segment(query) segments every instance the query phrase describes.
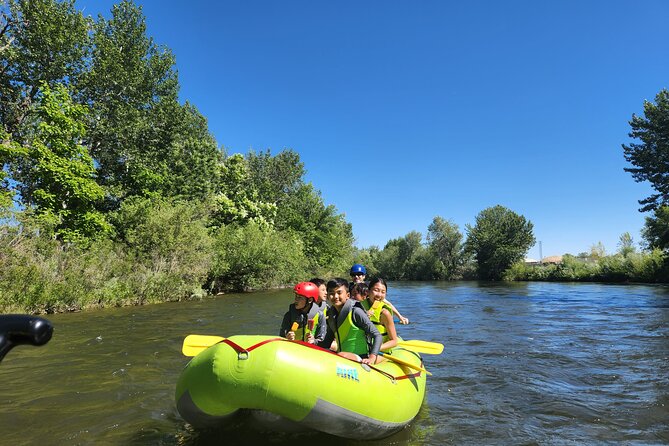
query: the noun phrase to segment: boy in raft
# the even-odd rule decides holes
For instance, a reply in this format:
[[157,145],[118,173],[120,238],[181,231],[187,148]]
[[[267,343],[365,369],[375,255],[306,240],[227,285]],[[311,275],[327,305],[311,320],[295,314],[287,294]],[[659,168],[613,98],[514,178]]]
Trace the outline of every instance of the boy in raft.
[[294,303],[289,306],[289,310],[285,314],[281,326],[279,335],[289,340],[299,340],[313,344],[317,344],[325,338],[326,332],[325,316],[316,302],[319,298],[319,291],[317,286],[310,282],[300,282],[294,288]]
[[[357,283],[365,283],[366,273],[367,275],[366,269],[363,265],[359,264],[354,264],[351,268],[350,272],[353,282],[350,284],[351,288]],[[394,305],[387,300],[383,299],[383,303],[387,305],[391,308],[393,313],[398,317],[400,324],[409,324],[409,319],[401,315]]]
[[325,280],[318,278],[313,278],[309,281],[314,284],[318,287],[319,291],[319,297],[317,303],[320,308],[324,314],[329,304],[327,301],[327,291],[326,284]]
[[[339,355],[366,364],[374,364],[377,360],[377,355],[382,344],[383,338],[369,318],[366,312],[358,302],[350,298],[348,280],[341,278],[335,278],[327,283],[328,298],[332,304],[327,313],[327,332],[325,338],[319,345],[324,348],[329,348],[334,339],[337,343],[337,350]],[[368,344],[368,339],[373,340],[371,348]]]
[[355,283],[351,286],[350,290],[351,298],[357,301],[361,302],[367,299],[368,293],[369,292],[367,284],[364,282],[358,282],[360,283]]

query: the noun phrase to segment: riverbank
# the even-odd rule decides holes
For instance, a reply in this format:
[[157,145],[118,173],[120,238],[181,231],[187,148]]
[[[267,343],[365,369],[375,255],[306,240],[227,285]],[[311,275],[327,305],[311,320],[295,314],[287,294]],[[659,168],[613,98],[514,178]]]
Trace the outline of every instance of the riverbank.
[[175,301],[200,299],[223,292],[272,289],[301,280],[308,274],[303,246],[290,234],[251,224],[241,227],[232,226],[210,231],[201,221],[189,218],[184,207],[172,209],[169,218],[143,222],[121,238],[96,240],[85,246],[65,243],[21,227],[0,226],[0,313],[48,314],[79,311],[93,308],[116,307]]
[[552,264],[531,265],[520,262],[515,264],[505,272],[504,279],[508,281],[541,281],[564,282],[592,282],[615,283],[669,283],[669,268],[664,254],[659,249],[651,252],[631,253],[625,255],[619,254],[597,258],[580,258],[566,254],[560,263]]

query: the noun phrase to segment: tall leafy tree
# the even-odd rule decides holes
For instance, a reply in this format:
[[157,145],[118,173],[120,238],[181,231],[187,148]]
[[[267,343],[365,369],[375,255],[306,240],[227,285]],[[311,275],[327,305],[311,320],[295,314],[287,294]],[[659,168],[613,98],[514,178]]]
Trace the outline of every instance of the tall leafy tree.
[[434,274],[435,278],[442,279],[453,279],[458,275],[463,259],[463,236],[456,224],[437,216],[433,220],[429,226],[427,235],[428,249],[436,261]]
[[620,236],[618,244],[618,249],[619,247],[618,253],[625,257],[635,252],[634,242],[632,237],[629,232],[625,232]]
[[661,206],[655,210],[652,217],[646,217],[644,228],[642,230],[642,236],[645,242],[646,247],[651,250],[658,249],[665,251],[665,252],[669,250],[669,206]]
[[388,241],[379,255],[376,263],[380,274],[390,279],[400,280],[425,279],[425,253],[425,249],[422,243],[422,234],[416,231],[412,231],[404,236]]
[[206,120],[192,104],[181,105],[178,101],[178,78],[174,68],[175,58],[168,49],[157,45],[146,34],[146,23],[140,7],[129,1],[123,1],[113,7],[110,20],[100,17],[94,27],[91,69],[82,81],[82,98],[89,103],[94,111],[89,122],[89,134],[88,143],[99,166],[99,180],[108,190],[108,206],[115,207],[127,196],[158,196],[203,199],[215,192],[217,187],[217,171],[222,155],[208,129]]
[[477,216],[475,226],[465,225],[468,236],[465,245],[465,249],[473,254],[476,260],[479,275],[482,279],[497,280],[501,278],[504,271],[514,263],[521,260],[528,250],[535,242],[532,223],[514,212],[505,207],[499,205],[482,210]]
[[70,96],[64,86],[58,86],[52,90],[45,82],[41,87],[38,105],[34,114],[35,130],[24,150],[19,152],[18,159],[13,165],[13,177],[19,182],[18,187],[23,204],[33,212],[46,228],[53,228],[55,235],[66,241],[82,241],[99,236],[109,231],[110,227],[102,214],[95,209],[95,204],[103,199],[103,189],[95,182],[93,161],[86,148],[79,143],[84,133],[84,125],[85,107],[72,103]]
[[246,156],[249,173],[249,184],[247,188],[257,191],[259,201],[276,205],[275,227],[279,230],[296,232],[303,242],[305,253],[311,264],[309,266],[312,271],[328,270],[334,273],[348,268],[352,260],[353,246],[352,228],[343,215],[338,214],[334,206],[325,204],[319,192],[309,183],[304,182],[305,169],[298,154],[291,150],[284,150],[273,157],[269,151],[261,152],[251,152]]
[[639,201],[642,206],[640,212],[652,211],[669,204],[669,91],[663,89],[655,96],[655,103],[644,101],[644,116],[633,115],[629,123],[632,129],[628,136],[638,141],[623,146],[625,158],[633,167],[624,168],[625,171],[630,172],[637,182],[648,181],[656,192],[648,197]]
[[303,183],[303,178],[305,174],[304,166],[298,154],[292,150],[286,148],[273,157],[269,150],[256,152],[251,150],[246,157],[249,166],[250,180],[262,199],[269,202],[273,202],[279,205],[287,200],[289,196],[296,194]]
[[54,0],[7,0],[0,3],[0,122],[6,131],[18,142],[23,142],[25,120],[39,92],[39,86],[43,82],[53,88],[57,83],[70,85],[78,79],[86,68],[86,56],[90,48],[88,36],[89,22],[74,6],[75,0],[58,1]]
[[319,192],[310,184],[301,184],[294,194],[289,194],[280,208],[282,220],[279,229],[296,232],[303,241],[306,256],[310,262],[309,268],[313,271],[327,270],[332,273],[348,269],[352,260],[353,246],[353,238],[352,227],[345,219],[343,215],[338,213],[333,205],[325,205]]

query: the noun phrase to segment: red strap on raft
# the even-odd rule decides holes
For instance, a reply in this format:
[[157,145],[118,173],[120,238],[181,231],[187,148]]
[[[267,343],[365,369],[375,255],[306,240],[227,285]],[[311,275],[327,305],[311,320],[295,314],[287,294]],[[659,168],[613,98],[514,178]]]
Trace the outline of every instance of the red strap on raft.
[[234,349],[237,352],[239,361],[240,360],[244,360],[248,359],[249,351],[230,340],[226,338],[219,342],[224,343],[228,345]]

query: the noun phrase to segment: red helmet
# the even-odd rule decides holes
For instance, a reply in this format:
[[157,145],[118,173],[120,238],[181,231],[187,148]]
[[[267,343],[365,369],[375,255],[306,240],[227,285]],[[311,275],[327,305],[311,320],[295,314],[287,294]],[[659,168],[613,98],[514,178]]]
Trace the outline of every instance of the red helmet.
[[294,288],[295,293],[308,299],[310,298],[314,300],[315,303],[319,297],[319,289],[314,283],[310,282],[302,282],[297,284]]

